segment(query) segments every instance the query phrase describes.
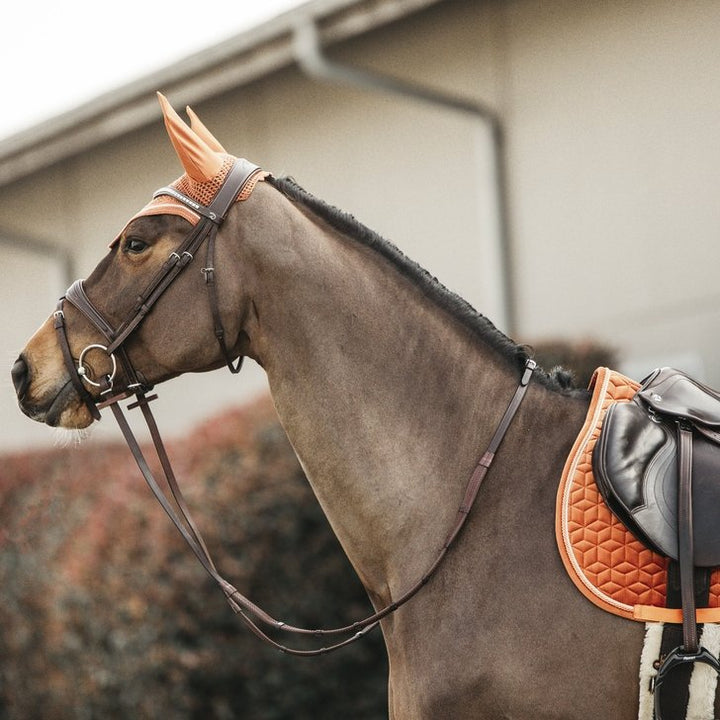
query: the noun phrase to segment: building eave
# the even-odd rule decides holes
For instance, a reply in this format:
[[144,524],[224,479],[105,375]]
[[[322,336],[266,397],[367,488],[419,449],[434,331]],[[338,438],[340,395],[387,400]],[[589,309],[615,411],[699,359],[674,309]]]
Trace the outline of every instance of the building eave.
[[298,24],[309,20],[317,25],[323,44],[328,45],[344,41],[387,24],[437,3],[442,0],[312,0],[295,9],[133,82],[106,93],[74,109],[0,141],[0,186],[4,186],[70,157],[148,125],[160,116],[154,91],[161,90],[177,104],[196,104],[234,88],[240,87],[295,63],[293,33]]

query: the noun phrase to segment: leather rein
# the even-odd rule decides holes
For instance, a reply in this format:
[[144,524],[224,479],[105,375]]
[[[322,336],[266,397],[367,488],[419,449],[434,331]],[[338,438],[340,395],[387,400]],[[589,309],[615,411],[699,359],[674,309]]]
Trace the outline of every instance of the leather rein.
[[[110,407],[142,475],[158,501],[210,577],[220,586],[230,606],[256,636],[282,652],[297,656],[315,656],[331,652],[354,642],[378,625],[380,621],[410,600],[432,577],[465,524],[483,481],[525,395],[536,364],[534,360],[527,360],[517,388],[486,450],[472,472],[451,529],[434,561],[424,575],[395,601],[364,619],[343,627],[331,629],[307,629],[295,627],[275,619],[243,595],[220,574],[192,517],[176,478],[149,404],[157,395],[147,395],[152,389],[132,366],[124,344],[173,281],[192,262],[197,251],[207,242],[207,266],[201,270],[205,274],[216,337],[228,367],[233,374],[239,372],[243,357],[234,362],[225,340],[214,280],[214,244],[217,231],[236,199],[256,178],[261,168],[238,158],[211,205],[203,206],[172,188],[161,188],[153,196],[168,195],[185,204],[200,215],[200,220],[158,271],[139,298],[131,316],[115,330],[94,306],[85,292],[82,280],[77,280],[60,300],[54,315],[54,325],[71,382],[95,419],[100,419],[100,409]],[[168,487],[175,502],[174,506],[156,480],[119,403],[134,395],[135,399],[127,409],[140,408],[147,426]],[[78,309],[106,340],[107,344],[88,344],[76,361],[72,356],[67,336],[63,307],[66,301]],[[260,624],[276,630],[319,639],[340,635],[350,635],[346,639],[318,649],[296,649],[280,644],[260,628]],[[111,372],[97,379],[91,378],[83,361],[90,350],[104,352],[111,361]],[[125,388],[117,393],[114,388],[118,356],[126,377]],[[100,397],[97,401],[85,385],[100,389]]]

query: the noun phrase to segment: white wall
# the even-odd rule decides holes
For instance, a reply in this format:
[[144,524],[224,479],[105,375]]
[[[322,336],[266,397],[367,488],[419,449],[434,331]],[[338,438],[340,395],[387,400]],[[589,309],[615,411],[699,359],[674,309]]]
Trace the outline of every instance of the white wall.
[[[502,309],[496,242],[490,139],[483,122],[409,100],[322,84],[304,77],[297,69],[290,69],[194,108],[230,151],[248,158],[277,174],[291,174],[312,193],[350,212],[389,239],[475,305],[497,319]],[[34,177],[7,189],[0,211],[0,222],[52,238],[75,254],[80,275],[85,277],[104,253],[107,244],[129,216],[149,199],[154,189],[173,180],[181,171],[158,117],[157,124],[87,153],[43,174],[38,186]],[[453,44],[451,36],[424,22],[407,35],[398,27],[342,49],[342,60],[359,64],[369,57],[378,69],[467,92],[473,82],[459,82],[455,70],[463,65],[467,44]],[[161,428],[171,435],[186,431],[201,418],[266,388],[260,369],[251,367],[236,378],[221,370],[206,376],[181,377],[161,388],[157,409]],[[37,443],[37,430],[17,414],[13,399],[3,398],[2,421],[29,430],[26,439],[18,428],[11,444]],[[118,433],[108,419],[96,434],[101,438]],[[54,306],[36,308],[35,327]],[[456,16],[454,22],[471,41],[473,35]],[[37,197],[50,197],[50,205],[37,204]],[[26,326],[20,336],[31,333]]]
[[699,368],[710,383],[720,387],[720,365],[717,361],[720,304],[715,273],[720,262],[720,204],[717,197],[720,184],[720,3],[704,2],[681,3],[656,0],[649,2],[514,2],[505,16],[509,81],[504,109],[511,135],[512,190],[521,332],[527,336],[599,337],[617,346],[631,369],[646,372],[656,364],[679,362]]
[[48,442],[48,430],[21,417],[15,405],[15,395],[9,371],[18,354],[18,350],[24,345],[32,331],[39,325],[40,313],[53,308],[64,286],[64,267],[57,259],[9,243],[11,238],[0,230],[0,261],[3,303],[9,304],[2,314],[2,346],[0,350],[4,370],[0,375],[0,402],[1,418],[0,447],[11,447],[30,442]]
[[[597,338],[616,346],[626,366],[638,374],[669,361],[698,371],[709,383],[720,387],[720,365],[716,362],[720,308],[714,280],[719,260],[720,188],[720,4],[712,2],[677,3],[673,0],[580,2],[574,0],[490,2],[452,0],[330,51],[334,58],[481,100],[498,109],[506,126],[518,341]],[[502,281],[498,269],[489,137],[480,121],[389,96],[323,85],[288,69],[195,108],[227,147],[278,174],[290,173],[311,192],[348,211],[387,237],[501,326]],[[1,191],[0,226],[52,240],[75,253],[80,274],[87,274],[125,219],[180,171],[159,122]],[[176,434],[209,413],[263,388],[260,371],[234,378],[220,371],[207,377],[180,378],[161,390],[161,426]],[[12,322],[18,339],[0,335],[0,353],[8,358],[54,305],[46,287],[35,291],[21,313],[8,288],[3,288],[3,327]],[[7,383],[0,383],[0,422],[12,428],[11,444],[37,442],[37,429],[18,415]],[[5,261],[15,275],[24,264],[15,256]]]

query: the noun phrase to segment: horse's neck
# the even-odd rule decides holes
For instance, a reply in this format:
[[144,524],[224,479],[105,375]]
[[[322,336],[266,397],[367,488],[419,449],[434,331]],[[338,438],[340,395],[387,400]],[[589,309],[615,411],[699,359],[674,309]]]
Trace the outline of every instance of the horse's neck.
[[450,527],[466,481],[512,394],[517,378],[506,361],[481,343],[465,325],[423,294],[416,284],[370,248],[343,237],[297,213],[288,236],[259,251],[254,259],[258,283],[253,293],[256,321],[250,341],[268,376],[277,411],[326,515],[366,586],[383,595],[401,590],[425,571]]

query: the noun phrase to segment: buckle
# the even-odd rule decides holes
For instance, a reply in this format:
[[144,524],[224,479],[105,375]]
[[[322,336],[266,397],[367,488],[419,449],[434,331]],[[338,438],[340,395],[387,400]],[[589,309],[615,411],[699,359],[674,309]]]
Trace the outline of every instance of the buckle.
[[520,384],[522,386],[526,386],[529,382],[532,375],[534,371],[537,367],[537,362],[532,359],[527,359],[525,363],[524,373],[521,379]]

